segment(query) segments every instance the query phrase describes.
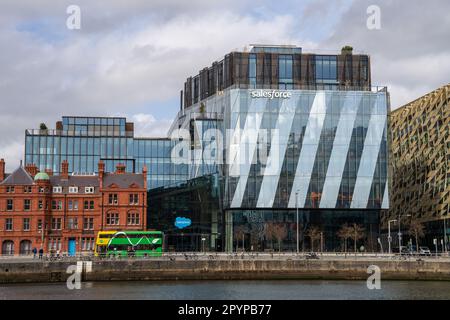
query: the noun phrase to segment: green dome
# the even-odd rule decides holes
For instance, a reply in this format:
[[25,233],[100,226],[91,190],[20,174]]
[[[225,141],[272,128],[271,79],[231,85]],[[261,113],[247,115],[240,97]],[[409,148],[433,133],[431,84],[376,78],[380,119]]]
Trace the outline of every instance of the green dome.
[[38,172],[34,178],[34,181],[43,180],[50,180],[50,178],[48,174],[44,172],[40,172],[39,174]]

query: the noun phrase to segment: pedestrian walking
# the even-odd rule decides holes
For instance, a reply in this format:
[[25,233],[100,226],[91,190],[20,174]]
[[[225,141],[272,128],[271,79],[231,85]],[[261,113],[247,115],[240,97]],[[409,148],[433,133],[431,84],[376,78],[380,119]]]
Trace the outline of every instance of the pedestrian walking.
[[39,259],[43,259],[43,255],[44,251],[43,248],[40,248],[39,253]]
[[32,250],[33,255],[33,259],[35,259],[37,254],[37,249],[35,246]]

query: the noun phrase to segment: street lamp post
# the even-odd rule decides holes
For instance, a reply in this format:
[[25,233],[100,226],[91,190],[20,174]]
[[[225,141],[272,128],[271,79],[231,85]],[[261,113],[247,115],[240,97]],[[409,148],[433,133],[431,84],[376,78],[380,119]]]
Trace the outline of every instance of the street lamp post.
[[295,194],[296,196],[296,244],[297,254],[299,254],[299,214],[298,201],[298,197],[299,191],[297,190]]
[[396,222],[397,220],[395,219],[393,220],[389,220],[388,223],[388,253],[391,254],[391,244],[392,240],[391,233],[391,228],[390,226],[391,222]]

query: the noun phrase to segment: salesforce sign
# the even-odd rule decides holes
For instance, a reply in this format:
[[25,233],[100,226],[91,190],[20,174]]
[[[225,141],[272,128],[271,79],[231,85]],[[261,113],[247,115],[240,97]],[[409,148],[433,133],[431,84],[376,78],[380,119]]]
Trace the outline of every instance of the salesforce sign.
[[251,90],[250,94],[252,98],[265,98],[272,99],[277,98],[288,99],[292,97],[292,92],[288,91],[274,90],[265,90],[261,89],[259,90]]
[[191,219],[183,217],[176,217],[174,225],[179,229],[183,229],[190,226],[192,223]]

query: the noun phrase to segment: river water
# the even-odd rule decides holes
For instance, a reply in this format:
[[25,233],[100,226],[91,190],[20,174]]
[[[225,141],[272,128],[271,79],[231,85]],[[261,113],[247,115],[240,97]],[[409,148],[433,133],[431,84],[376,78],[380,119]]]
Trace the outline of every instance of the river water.
[[26,284],[0,285],[0,299],[130,299],[177,299],[186,300],[207,299],[212,300],[227,299],[238,300],[243,299],[254,300],[277,300],[338,299],[373,299],[377,300],[384,299],[450,299],[450,282],[420,281],[382,281],[380,290],[368,290],[365,281],[325,281],[315,280],[307,281],[277,280],[275,281],[181,281],[89,282],[83,283],[80,290],[69,290],[64,283],[40,284]]

